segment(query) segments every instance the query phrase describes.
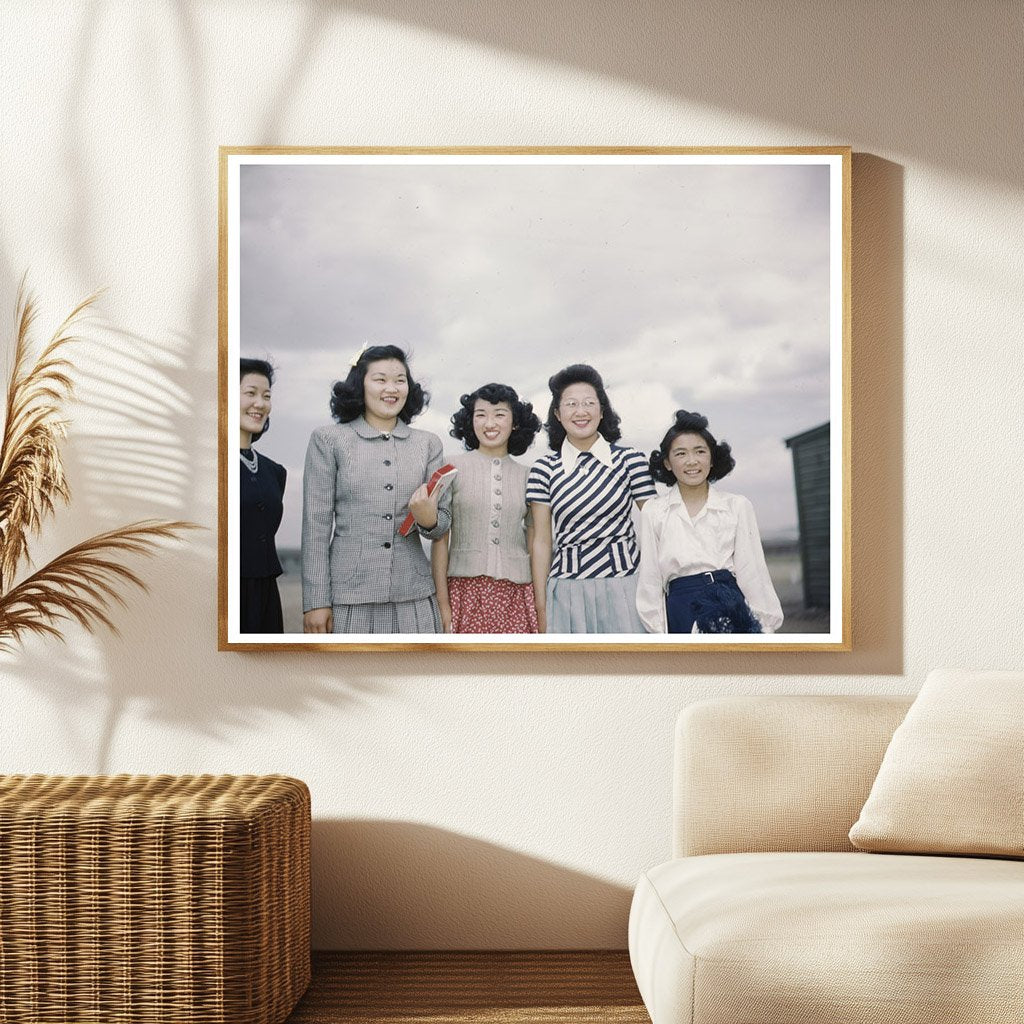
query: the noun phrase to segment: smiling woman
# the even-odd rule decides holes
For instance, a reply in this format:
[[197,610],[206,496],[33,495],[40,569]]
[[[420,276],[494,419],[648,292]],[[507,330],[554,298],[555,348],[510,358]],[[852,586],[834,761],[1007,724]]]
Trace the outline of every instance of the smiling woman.
[[540,458],[531,470],[527,491],[536,530],[533,557],[533,578],[544,631],[558,633],[634,633],[643,630],[636,609],[636,573],[639,562],[639,548],[631,517],[634,503],[640,507],[657,492],[643,456],[635,449],[614,443],[620,439],[619,418],[611,407],[600,373],[586,364],[569,366],[550,378],[551,401],[547,427],[552,454]]
[[511,458],[525,453],[542,426],[530,403],[522,401],[513,387],[491,382],[460,398],[460,408],[452,417],[451,436],[463,442],[466,452],[451,459],[458,472],[452,488],[452,534],[433,543],[431,559],[445,633],[461,634],[537,633],[539,629],[537,605],[531,581],[530,554],[534,533],[526,502],[527,467]]
[[[430,433],[410,428],[408,424],[426,405],[429,397],[410,374],[405,352],[394,345],[363,347],[345,379],[334,384],[330,407],[337,423],[314,430],[307,449],[303,491],[302,557],[304,629],[305,633],[438,633],[442,627],[430,567],[419,538],[436,540],[449,530],[451,519],[448,499],[427,491],[426,482],[443,463],[441,439]],[[405,536],[397,528],[410,513],[416,526]]]
[[283,633],[283,616],[277,581],[283,570],[276,551],[275,535],[282,519],[286,472],[283,466],[257,453],[251,445],[268,430],[274,372],[270,362],[242,357],[240,366],[240,632],[254,634]]
[[655,480],[675,485],[644,508],[641,518],[641,557],[636,604],[645,627],[652,633],[773,633],[783,622],[782,608],[770,578],[753,509],[749,499],[709,486],[729,474],[736,465],[729,444],[717,441],[708,428],[708,419],[699,413],[680,410],[658,449],[651,453],[650,467]]

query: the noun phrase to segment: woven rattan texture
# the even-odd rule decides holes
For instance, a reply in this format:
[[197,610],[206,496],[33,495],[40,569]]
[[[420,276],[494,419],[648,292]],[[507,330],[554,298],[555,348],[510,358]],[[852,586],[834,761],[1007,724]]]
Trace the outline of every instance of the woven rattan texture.
[[0,1021],[4,1024],[275,1024],[284,1020],[310,981],[310,796],[304,783],[282,776],[121,776],[101,777],[0,776]]

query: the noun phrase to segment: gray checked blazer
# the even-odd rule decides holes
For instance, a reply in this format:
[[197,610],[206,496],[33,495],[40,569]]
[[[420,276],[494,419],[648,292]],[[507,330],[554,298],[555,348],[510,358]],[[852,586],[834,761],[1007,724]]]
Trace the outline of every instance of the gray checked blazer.
[[360,417],[352,422],[321,427],[312,433],[306,453],[303,487],[302,566],[304,611],[337,605],[396,602],[430,597],[435,591],[429,562],[419,538],[438,539],[451,528],[450,487],[439,503],[437,526],[428,531],[415,527],[406,538],[397,531],[408,512],[408,502],[413,492],[444,464],[441,440],[435,434],[411,428],[400,419],[391,434],[383,434]]

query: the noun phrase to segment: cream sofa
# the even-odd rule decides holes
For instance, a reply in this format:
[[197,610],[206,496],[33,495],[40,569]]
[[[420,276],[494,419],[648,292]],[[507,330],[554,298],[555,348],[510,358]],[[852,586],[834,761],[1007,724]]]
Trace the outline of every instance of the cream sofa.
[[[862,810],[891,737],[912,703],[906,698],[786,696],[719,699],[689,706],[678,719],[676,745],[674,859],[646,872],[637,886],[630,915],[629,950],[637,983],[653,1024],[1016,1024],[1024,1021],[1024,860],[859,852],[847,836]],[[1018,759],[1004,765],[1017,786],[1024,767]]]

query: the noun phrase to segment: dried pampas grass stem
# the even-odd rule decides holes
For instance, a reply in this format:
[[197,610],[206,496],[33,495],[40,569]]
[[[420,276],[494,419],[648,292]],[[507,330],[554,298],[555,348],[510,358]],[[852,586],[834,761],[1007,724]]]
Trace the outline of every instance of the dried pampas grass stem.
[[62,639],[61,624],[72,619],[91,631],[100,623],[117,632],[109,614],[113,604],[126,604],[117,587],[127,582],[145,590],[142,578],[122,563],[122,555],[153,555],[161,542],[197,525],[182,521],[143,521],[99,534],[67,550],[14,586],[10,585],[22,563],[29,561],[29,544],[58,505],[71,501],[61,455],[61,444],[66,436],[65,405],[73,397],[73,363],[65,356],[64,347],[78,340],[74,331],[98,296],[97,292],[77,305],[33,360],[32,329],[38,313],[36,300],[26,291],[24,278],[18,295],[12,365],[6,394],[0,463],[0,650],[8,650],[30,633]]

